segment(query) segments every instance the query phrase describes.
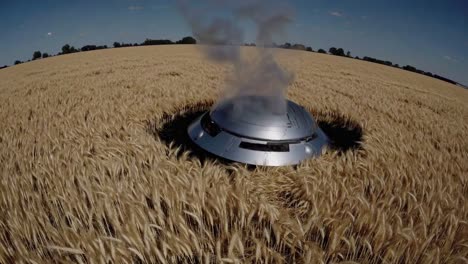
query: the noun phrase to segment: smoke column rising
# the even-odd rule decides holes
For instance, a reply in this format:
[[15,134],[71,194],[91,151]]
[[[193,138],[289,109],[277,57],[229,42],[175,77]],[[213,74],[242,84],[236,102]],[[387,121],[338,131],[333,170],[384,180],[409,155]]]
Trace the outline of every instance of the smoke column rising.
[[[194,36],[203,45],[203,50],[209,59],[222,63],[231,63],[234,67],[234,73],[226,88],[218,102],[233,98],[241,98],[249,95],[262,96],[266,98],[261,105],[253,99],[235,100],[235,108],[241,110],[245,108],[271,112],[277,114],[282,114],[286,112],[286,101],[285,97],[287,86],[293,79],[292,75],[282,69],[275,60],[271,49],[265,48],[272,45],[274,35],[284,33],[287,24],[292,21],[292,12],[288,7],[281,5],[276,1],[254,0],[240,0],[236,1],[222,0],[203,0],[190,2],[186,0],[179,0],[178,5],[183,15],[191,26]],[[244,42],[244,31],[240,25],[246,21],[254,22],[257,28],[256,34],[257,56],[243,59],[240,49]]]

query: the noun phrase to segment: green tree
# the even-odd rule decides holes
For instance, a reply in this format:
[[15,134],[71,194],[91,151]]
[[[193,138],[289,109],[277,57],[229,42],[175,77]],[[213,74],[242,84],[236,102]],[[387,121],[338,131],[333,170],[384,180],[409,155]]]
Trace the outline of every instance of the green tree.
[[337,50],[335,55],[340,56],[345,56],[345,53],[343,49],[341,48],[337,49]]
[[42,56],[42,58],[46,58],[50,56],[49,55],[48,53],[43,53]]
[[186,37],[185,37],[182,39],[176,42],[176,44],[195,44],[197,43],[196,39],[192,38],[194,37],[188,36]]
[[78,50],[73,46],[68,45],[70,44],[65,44],[62,48],[62,53],[60,54],[66,54],[78,52],[80,50]]
[[70,53],[70,46],[69,44],[65,44],[62,48],[62,54],[66,54]]
[[403,67],[403,69],[409,71],[415,72],[418,70],[416,68],[410,65],[407,65]]
[[289,49],[293,46],[289,43],[287,41],[282,47],[282,48]]
[[329,49],[329,53],[333,55],[340,56],[345,56],[345,53],[343,49],[342,48],[338,48],[338,49],[334,47],[333,47]]
[[35,60],[41,58],[42,54],[40,51],[36,51],[33,53],[33,57],[32,60]]
[[325,50],[321,49],[320,50],[319,48],[318,53],[327,54],[327,52]]

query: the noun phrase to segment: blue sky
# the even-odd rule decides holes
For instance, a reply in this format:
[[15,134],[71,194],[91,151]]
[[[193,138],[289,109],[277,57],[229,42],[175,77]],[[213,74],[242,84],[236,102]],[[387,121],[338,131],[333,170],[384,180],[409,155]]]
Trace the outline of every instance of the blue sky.
[[[370,56],[404,65],[409,64],[426,71],[430,71],[468,85],[468,0],[397,0],[391,1],[373,0],[296,0],[287,2],[295,11],[295,21],[289,26],[287,36],[276,39],[277,43],[289,42],[305,44],[314,48],[342,47],[346,50],[350,50],[353,56]],[[53,0],[38,1],[14,0],[0,0],[0,35],[0,65],[11,65],[16,59],[25,60],[30,59],[34,50],[56,54],[64,44],[68,43],[78,48],[88,44],[111,45],[115,41],[132,43],[141,42],[147,38],[167,38],[175,40],[191,34],[190,28],[176,8],[174,1],[160,0],[57,1]],[[246,42],[254,42],[254,28],[246,28]]]

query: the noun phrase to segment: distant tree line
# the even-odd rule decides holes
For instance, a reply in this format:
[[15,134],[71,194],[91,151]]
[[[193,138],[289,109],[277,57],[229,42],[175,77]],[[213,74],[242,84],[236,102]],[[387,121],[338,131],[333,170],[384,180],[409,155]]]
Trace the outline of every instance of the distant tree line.
[[160,45],[184,44],[195,44],[198,42],[193,37],[189,36],[188,36],[178,41],[174,42],[172,40],[166,39],[147,39],[143,42],[140,44],[137,43],[131,44],[115,42],[113,43],[113,47],[116,48],[126,47],[139,46]]
[[124,43],[114,42],[113,45],[114,48],[129,47],[135,46],[139,46],[139,44],[137,43],[132,44],[130,43]]
[[[143,42],[139,44],[137,43],[132,44],[116,42],[112,43],[114,48],[131,47],[137,46],[158,45],[183,44],[195,44],[198,42],[193,37],[187,36],[175,42],[165,39],[147,39]],[[57,55],[62,55],[74,53],[79,52],[83,52],[104,49],[110,48],[106,45],[86,45],[80,48],[76,48],[73,46],[68,45],[70,44],[66,44],[61,48],[61,52],[57,53]],[[41,53],[41,51],[34,51],[32,57],[29,61],[50,57],[55,55],[50,55],[47,53]],[[14,65],[20,64],[25,62],[19,60],[15,60]],[[9,66],[7,65],[0,67],[0,69],[6,68]]]
[[[113,48],[132,47],[138,46],[161,45],[184,44],[196,44],[197,40],[190,36],[187,36],[178,41],[174,42],[168,39],[147,39],[143,42],[139,44],[137,43],[132,44],[130,43],[113,42]],[[366,56],[361,59],[357,55],[354,59],[362,60],[397,68],[421,74],[441,80],[457,85],[459,83],[444,77],[417,69],[417,68],[410,65],[400,67],[399,64],[394,64],[390,61],[386,61]],[[107,45],[98,46],[96,45],[86,45],[78,49],[68,44],[65,44],[57,55],[61,55],[79,52],[83,52],[104,49],[108,49]],[[267,46],[270,47],[298,50],[311,52],[315,52],[311,47],[300,44],[292,44],[287,42],[281,45],[274,44]],[[344,52],[346,51],[342,48],[331,47],[328,51],[328,53],[323,49],[318,49],[317,52],[323,54],[328,54],[345,57],[352,58],[350,51]],[[42,53],[39,51],[35,51],[32,56],[32,60],[36,60],[42,58],[46,58],[52,56],[47,53]],[[244,46],[256,46],[256,43],[245,43]],[[23,62],[17,59],[14,63],[15,65],[23,63]],[[7,64],[0,68],[1,69],[8,67]]]
[[83,46],[80,50],[81,51],[90,51],[95,50],[106,49],[108,48],[107,45],[98,46],[94,45],[87,45]]
[[388,66],[394,66],[399,67],[399,65],[397,64],[394,65],[391,61],[385,61],[378,59],[377,59],[370,57],[365,56],[365,57],[362,58],[362,60],[371,62],[381,64]]
[[407,66],[400,67],[399,64],[394,64],[390,61],[385,61],[365,56],[367,57],[363,57],[363,61],[367,61],[397,68],[400,68],[404,70],[413,72],[421,74],[438,79],[444,81],[457,85],[458,83],[454,81],[449,79],[430,72],[427,72],[416,68],[416,67],[409,65],[405,65]]
[[[362,60],[375,63],[397,68],[421,74],[454,84],[462,86],[466,88],[466,87],[450,79],[432,73],[417,69],[415,66],[408,65],[401,67],[397,64],[393,64],[391,61],[383,60],[378,59],[366,56],[362,58],[362,59],[356,56],[354,59]],[[343,48],[330,47],[328,53],[323,49],[318,49],[318,53],[335,55],[336,56],[340,56],[344,57],[353,58],[350,51],[345,52]],[[314,52],[311,47],[306,47],[301,44],[294,44],[286,43],[282,45],[278,45],[274,44],[273,46],[279,48],[291,49],[304,50]],[[256,44],[244,44],[247,46],[253,46]]]

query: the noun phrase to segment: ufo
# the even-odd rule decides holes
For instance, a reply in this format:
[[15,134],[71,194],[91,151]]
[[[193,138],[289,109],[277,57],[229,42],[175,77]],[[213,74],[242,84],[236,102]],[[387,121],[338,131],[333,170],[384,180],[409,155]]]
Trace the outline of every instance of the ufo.
[[[240,96],[222,101],[196,119],[188,128],[188,134],[190,138],[197,146],[210,153],[227,160],[253,165],[266,166],[276,166],[295,165],[304,160],[321,155],[323,147],[328,146],[328,139],[324,132],[320,129],[313,117],[300,105],[288,100],[279,101],[275,98],[264,96]],[[285,104],[285,110],[279,110],[281,103]]]

